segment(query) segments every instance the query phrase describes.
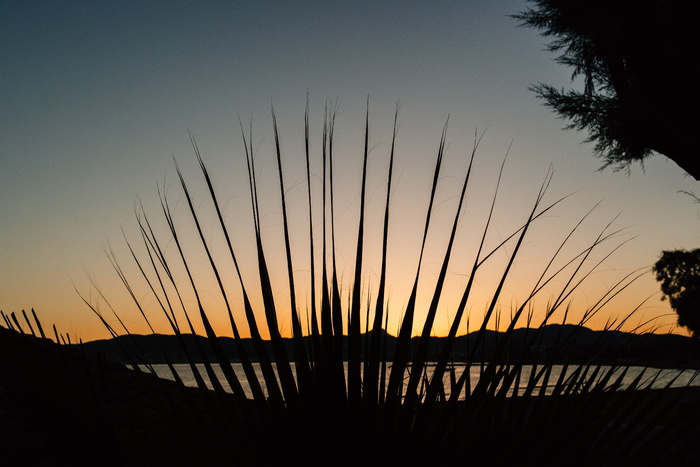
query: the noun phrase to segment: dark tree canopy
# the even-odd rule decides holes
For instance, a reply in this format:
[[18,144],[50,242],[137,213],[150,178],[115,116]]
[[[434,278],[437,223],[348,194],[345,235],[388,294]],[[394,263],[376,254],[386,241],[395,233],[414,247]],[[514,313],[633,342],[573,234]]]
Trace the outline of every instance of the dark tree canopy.
[[665,155],[696,179],[700,179],[700,132],[697,125],[700,106],[700,39],[695,0],[531,0],[534,5],[515,17],[523,25],[540,30],[542,35],[554,39],[547,46],[548,50],[559,53],[558,62],[573,69],[572,79],[583,77],[583,90],[558,90],[550,85],[541,83],[531,88],[556,112],[572,122],[567,128],[589,131],[588,141],[595,143],[595,153],[604,159],[604,166],[627,170],[632,162],[641,162],[654,152]]
[[678,314],[678,324],[690,330],[694,338],[700,338],[700,248],[691,251],[681,250],[663,251],[662,255],[653,268],[657,280],[661,282],[661,288],[664,298],[668,298],[671,306]]

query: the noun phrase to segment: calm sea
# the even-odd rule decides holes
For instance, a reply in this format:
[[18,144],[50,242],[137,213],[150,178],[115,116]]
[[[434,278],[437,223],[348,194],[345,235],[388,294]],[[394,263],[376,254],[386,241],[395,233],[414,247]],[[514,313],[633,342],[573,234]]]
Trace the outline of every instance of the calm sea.
[[[694,370],[654,369],[633,366],[625,368],[626,372],[623,377],[621,388],[627,387],[642,373],[642,382],[651,383],[653,388],[662,388],[670,383],[674,387],[681,387],[687,385],[700,386],[700,379]],[[174,366],[178,374],[186,385],[196,387],[196,383],[191,368],[188,364],[176,364]],[[241,363],[231,363],[248,397],[253,397],[245,377]],[[152,365],[155,372],[159,377],[173,380],[174,378],[167,365]],[[565,368],[560,365],[554,365],[546,392],[551,394],[551,385],[555,383]],[[473,388],[479,380],[481,371],[479,367],[471,367],[470,372],[470,383]],[[222,372],[218,367],[214,366],[215,373],[225,390],[231,392],[230,388]],[[532,370],[531,366],[525,365],[523,369],[520,386],[525,387]],[[209,379],[202,364],[195,365],[203,378],[211,388]],[[263,380],[262,373],[258,364],[253,364],[261,384]],[[444,383],[447,395],[449,396],[449,376],[445,374]],[[602,366],[599,374],[605,374],[610,367]],[[623,369],[616,369],[615,377],[623,375]],[[461,373],[462,369],[457,366],[456,371],[457,378]],[[570,366],[567,373],[571,374],[574,370]]]

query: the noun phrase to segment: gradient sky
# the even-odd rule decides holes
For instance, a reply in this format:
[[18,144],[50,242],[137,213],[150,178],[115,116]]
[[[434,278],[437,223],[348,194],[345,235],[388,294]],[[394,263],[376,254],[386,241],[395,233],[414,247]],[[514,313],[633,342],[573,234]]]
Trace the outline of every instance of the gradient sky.
[[[505,306],[539,273],[537,266],[586,211],[602,202],[580,232],[572,251],[583,248],[617,215],[613,228],[627,229],[612,242],[628,241],[575,296],[576,307],[593,305],[603,289],[638,268],[649,268],[664,249],[695,248],[698,244],[699,206],[678,190],[698,191],[697,184],[672,162],[658,155],[629,173],[602,171],[583,133],[561,130],[565,123],[544,107],[527,87],[540,81],[567,87],[571,72],[556,64],[535,31],[519,28],[511,16],[526,7],[523,1],[269,1],[29,2],[9,0],[0,6],[0,88],[3,97],[0,111],[0,308],[6,313],[35,308],[42,319],[74,337],[90,340],[108,335],[75,290],[94,300],[90,276],[135,331],[144,331],[136,312],[118,283],[103,249],[110,244],[126,266],[129,260],[120,229],[137,239],[134,204],[139,198],[155,219],[159,216],[157,186],[164,182],[179,214],[186,215],[175,174],[173,157],[195,186],[199,180],[188,131],[194,135],[227,205],[227,218],[236,226],[241,246],[250,227],[239,117],[246,126],[252,118],[261,180],[274,175],[270,103],[276,107],[292,199],[304,194],[302,165],[303,111],[309,94],[313,147],[319,153],[324,104],[337,99],[339,112],[336,131],[342,191],[338,198],[339,221],[351,225],[358,206],[359,164],[366,99],[370,97],[371,209],[380,207],[395,102],[401,101],[395,218],[392,233],[392,304],[401,308],[413,273],[434,158],[444,122],[450,116],[443,192],[439,192],[437,221],[446,227],[476,131],[487,129],[477,155],[475,188],[470,193],[470,210],[463,218],[464,230],[479,233],[501,161],[511,146],[498,205],[499,220],[488,240],[494,245],[523,220],[551,164],[555,172],[548,200],[574,193],[533,232],[506,291]],[[628,328],[653,317],[660,332],[685,332],[674,327],[675,317],[658,292],[658,285],[649,272],[635,283],[605,316],[618,316],[649,298]],[[280,217],[273,193],[262,199],[266,240],[272,246]],[[338,240],[346,278],[352,274],[353,231]],[[437,257],[426,261],[426,291],[439,266],[440,235],[436,235]],[[458,288],[466,282],[459,267],[451,267],[449,285]],[[485,297],[492,288],[485,275],[478,283]],[[377,271],[371,263],[365,276],[370,289]],[[444,324],[456,305],[446,305],[439,319]],[[477,314],[484,306],[476,301],[471,308]],[[474,243],[471,234],[464,233],[464,244]],[[505,264],[504,253],[493,268]],[[603,326],[603,317],[590,326]]]

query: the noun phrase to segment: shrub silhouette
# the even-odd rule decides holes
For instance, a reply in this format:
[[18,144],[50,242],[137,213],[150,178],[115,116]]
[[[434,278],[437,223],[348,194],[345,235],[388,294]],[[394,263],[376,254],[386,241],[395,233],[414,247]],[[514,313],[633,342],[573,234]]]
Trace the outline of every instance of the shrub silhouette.
[[663,299],[668,298],[671,306],[678,315],[678,324],[685,327],[691,331],[693,338],[700,339],[700,248],[690,251],[682,250],[664,251],[654,267],[654,271],[657,280],[661,282],[661,289],[664,295]]
[[[595,464],[646,463],[662,455],[666,459],[683,451],[665,449],[691,432],[686,421],[668,422],[668,411],[677,396],[669,390],[650,391],[656,372],[645,372],[621,390],[626,364],[603,365],[592,347],[589,355],[573,359],[565,355],[559,375],[553,367],[563,359],[537,351],[544,327],[558,314],[567,318],[570,295],[597,267],[587,267],[591,255],[616,235],[606,227],[580,254],[561,260],[563,248],[588,215],[565,237],[547,265],[535,275],[535,285],[504,321],[498,302],[530,227],[564,199],[544,202],[552,172],[547,174],[529,212],[523,213],[523,223],[494,247],[485,246],[497,197],[488,201],[490,214],[479,235],[475,256],[445,338],[431,350],[431,336],[461,224],[479,141],[474,144],[463,181],[425,319],[419,323],[417,292],[429,232],[438,227],[432,218],[445,150],[447,124],[438,143],[428,207],[421,218],[422,248],[392,354],[386,351],[388,314],[387,269],[396,136],[397,109],[388,160],[381,232],[381,253],[377,292],[372,294],[362,284],[365,260],[369,111],[366,119],[359,196],[354,266],[349,285],[343,285],[337,264],[336,233],[339,228],[333,196],[338,190],[334,148],[335,110],[326,111],[322,136],[321,200],[313,196],[307,105],[304,140],[306,170],[310,290],[307,311],[300,310],[292,251],[303,251],[292,245],[287,214],[304,212],[288,208],[280,140],[273,110],[278,185],[260,184],[251,147],[253,139],[242,130],[247,165],[257,278],[254,283],[244,278],[230,231],[243,221],[226,222],[212,179],[193,138],[192,143],[226,254],[214,254],[194,198],[179,168],[177,172],[202,258],[215,279],[241,359],[242,374],[231,363],[211,323],[211,314],[198,290],[190,240],[183,240],[167,197],[161,194],[161,208],[169,235],[157,235],[150,217],[142,210],[138,216],[143,253],[138,253],[133,240],[126,240],[138,273],[131,277],[112,254],[112,264],[149,326],[151,321],[132,284],[145,283],[187,355],[198,389],[183,388],[172,362],[168,362],[175,383],[153,383],[139,366],[144,356],[123,348],[140,384],[140,398],[135,400],[137,422],[115,417],[117,443],[129,461],[138,465],[189,465],[205,461],[212,465],[372,465],[428,463],[432,465]],[[279,298],[274,295],[269,248],[262,243],[259,195],[262,190],[278,190],[281,202],[283,258],[273,258],[285,266],[291,324],[291,352],[282,335]],[[478,272],[498,253],[508,255],[465,360],[457,362],[452,359],[460,326],[471,323],[468,310]],[[575,342],[579,329],[639,275],[636,271],[623,278],[586,311],[573,332],[561,333],[556,345],[562,349]],[[540,323],[534,323],[533,297],[558,284],[561,288],[551,295]],[[195,334],[195,320],[202,323],[210,350],[197,340],[194,353],[184,343],[186,334]],[[95,303],[85,300],[114,336],[129,332],[122,320],[116,329]],[[503,321],[507,324],[492,348],[485,349],[487,327]],[[511,338],[515,327],[524,323],[533,329],[528,339],[515,345]],[[229,278],[234,277],[242,298],[242,321],[231,296]],[[248,328],[255,350],[251,354],[243,343],[242,326]],[[630,316],[616,322],[609,319],[606,330],[618,330]],[[218,367],[232,392],[226,392],[215,371]],[[253,397],[248,399],[241,383],[248,382]],[[254,291],[262,297],[261,306],[250,297]],[[223,269],[224,260],[233,267],[233,275]],[[469,377],[475,370],[480,375],[475,385]],[[175,269],[184,271],[184,281],[178,281]],[[481,361],[486,349],[490,360]],[[661,432],[654,426],[665,423]]]

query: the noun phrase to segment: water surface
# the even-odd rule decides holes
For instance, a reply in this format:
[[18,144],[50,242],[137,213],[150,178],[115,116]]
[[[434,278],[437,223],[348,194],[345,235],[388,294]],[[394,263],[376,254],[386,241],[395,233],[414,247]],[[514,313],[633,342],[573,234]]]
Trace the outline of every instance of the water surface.
[[[641,373],[643,385],[651,384],[651,388],[662,388],[670,384],[673,387],[682,387],[687,385],[700,386],[700,378],[695,378],[696,370],[658,369],[652,369],[636,366],[615,369],[613,380],[622,377],[620,389],[628,387]],[[189,364],[175,364],[174,368],[186,386],[196,387],[196,382]],[[252,393],[240,363],[232,363],[233,368],[248,398],[252,398]],[[545,393],[551,394],[552,387],[560,377],[564,369],[564,365],[553,365]],[[532,373],[533,365],[525,365],[522,369],[519,387],[522,394]],[[166,364],[151,365],[158,376],[166,379],[175,380]],[[470,384],[472,388],[478,383],[481,372],[480,366],[472,366],[470,370]],[[232,392],[220,368],[215,365],[214,371],[226,392]],[[212,387],[203,365],[198,363],[196,367],[209,387]],[[265,390],[262,372],[258,363],[253,363],[259,381]],[[446,395],[450,396],[450,378],[447,373],[443,379]],[[612,368],[608,366],[600,366],[599,375],[604,375]],[[463,368],[455,365],[455,373],[458,378],[462,374]],[[577,367],[569,367],[564,377],[570,376]],[[537,390],[541,390],[544,379],[539,379],[536,385]],[[427,367],[427,375],[431,375],[432,367]],[[542,367],[537,367],[537,373],[541,371]],[[387,383],[388,377],[389,368],[387,369]],[[294,371],[294,362],[291,367]],[[592,374],[592,368],[588,374]],[[464,398],[463,394],[460,399]],[[600,376],[596,379],[600,380]]]

